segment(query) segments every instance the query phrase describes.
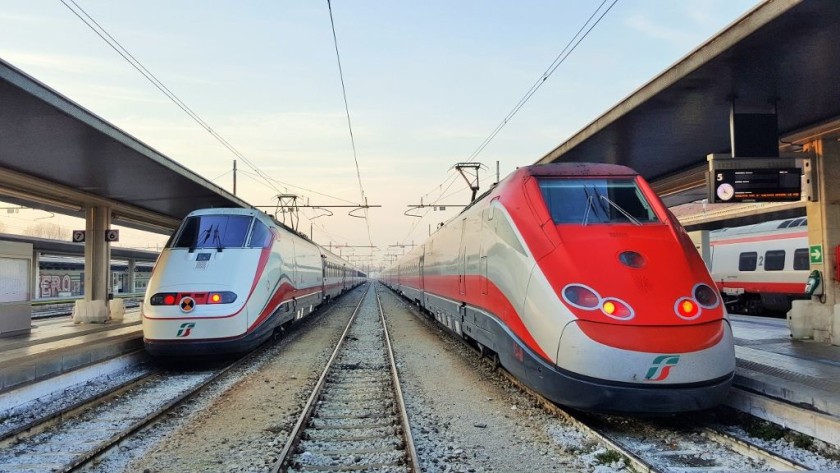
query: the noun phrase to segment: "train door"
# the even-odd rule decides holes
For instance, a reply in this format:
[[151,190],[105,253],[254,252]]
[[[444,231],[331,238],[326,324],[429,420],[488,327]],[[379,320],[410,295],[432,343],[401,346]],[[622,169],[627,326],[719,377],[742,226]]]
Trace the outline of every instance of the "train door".
[[484,210],[484,219],[482,225],[484,225],[484,230],[481,235],[485,235],[485,240],[480,242],[479,258],[480,284],[482,294],[486,296],[489,292],[488,259],[487,249],[491,242],[486,236],[495,234],[495,225],[494,218],[495,210],[492,204],[500,198],[496,197],[491,201],[491,205]]
[[480,269],[480,280],[481,294],[486,295],[488,294],[488,280],[487,269],[488,259],[486,253],[485,245],[482,244],[479,251],[480,255],[479,263]]
[[466,244],[465,237],[467,220],[464,218],[461,225],[461,234],[459,244],[459,251],[457,264],[459,275],[459,294],[466,295],[466,260],[467,256],[466,251]]
[[419,289],[421,293],[421,299],[425,289],[424,282],[424,263],[425,255],[423,252],[420,256],[418,264],[418,277],[419,279],[418,283]]
[[321,254],[321,267],[322,271],[321,278],[322,282],[321,287],[321,300],[323,301],[327,296],[327,262],[326,255]]
[[299,280],[297,260],[295,252],[295,243],[293,239],[290,239],[289,242],[291,246],[291,259],[290,264],[291,276],[290,278],[294,287],[299,288],[300,287]]

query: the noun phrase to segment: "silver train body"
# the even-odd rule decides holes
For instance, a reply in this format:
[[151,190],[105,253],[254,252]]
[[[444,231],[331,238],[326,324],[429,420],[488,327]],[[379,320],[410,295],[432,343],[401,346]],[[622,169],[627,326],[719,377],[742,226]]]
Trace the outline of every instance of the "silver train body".
[[247,352],[264,342],[280,327],[300,319],[313,312],[316,307],[338,296],[364,281],[366,277],[339,257],[254,209],[204,209],[189,214],[161,253],[150,278],[142,307],[142,315],[145,349],[154,356],[203,356]]
[[557,163],[519,168],[384,272],[383,282],[426,311],[447,328],[492,357],[523,382],[558,404],[593,411],[660,414],[699,410],[715,406],[725,398],[734,376],[735,361],[732,331],[708,270],[685,232],[640,175],[626,167],[603,164]]
[[803,291],[810,272],[809,244],[806,217],[767,221],[752,225],[715,230],[709,233],[711,262],[710,270],[715,283],[725,299],[728,310],[733,313],[764,315],[783,314],[789,311],[793,300],[808,298]]

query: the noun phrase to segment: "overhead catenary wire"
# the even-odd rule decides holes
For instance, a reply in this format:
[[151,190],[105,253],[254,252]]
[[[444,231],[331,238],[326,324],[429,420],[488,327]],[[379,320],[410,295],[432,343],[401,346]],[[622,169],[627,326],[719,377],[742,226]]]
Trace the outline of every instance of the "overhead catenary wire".
[[[331,1],[327,0],[330,20],[338,67],[339,76],[340,80],[351,143],[353,155],[362,204],[366,205],[367,201],[362,182],[356,149],[355,140],[352,129],[352,124],[346,90],[336,32],[333,14],[331,6]],[[373,245],[371,235],[367,208],[364,208],[363,211],[367,229],[368,237],[371,246]]]
[[350,201],[326,194],[283,182],[271,177],[264,172],[216,131],[168,88],[118,41],[74,0],[60,0],[65,6],[152,84],[222,145],[248,165],[259,177],[269,184],[270,188],[279,193],[281,191],[273,185],[275,183],[285,187],[292,187],[334,199],[350,203],[355,203]]
[[[608,0],[603,0],[558,54],[552,62],[502,120],[468,157],[464,162],[474,162],[478,156],[514,117],[547,80],[601,21],[608,12],[614,7],[618,0],[614,0],[605,8]],[[447,194],[450,188],[458,181],[457,175],[449,175],[441,184],[435,187],[440,190],[435,198],[428,205],[433,206],[443,200],[456,194],[462,190]],[[428,214],[430,210],[426,209],[420,219],[416,219],[405,239],[410,237],[420,223]],[[422,196],[427,197],[433,193],[435,188]],[[488,179],[489,175],[480,181]]]
[[[608,0],[603,0],[575,34],[558,54],[552,62],[523,96],[519,100],[504,118],[469,156],[465,162],[474,162],[478,156],[514,117],[547,80],[589,34],[594,28],[615,5],[619,0],[614,0],[605,9],[604,6]],[[457,180],[450,175],[443,183],[450,182],[439,186],[444,189],[438,194],[438,198],[431,203],[438,203]]]

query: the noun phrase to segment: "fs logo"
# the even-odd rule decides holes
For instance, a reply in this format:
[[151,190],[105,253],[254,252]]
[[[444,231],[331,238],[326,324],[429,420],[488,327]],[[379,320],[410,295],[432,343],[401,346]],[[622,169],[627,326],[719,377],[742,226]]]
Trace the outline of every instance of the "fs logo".
[[176,337],[184,338],[190,336],[191,332],[191,329],[195,327],[195,323],[182,323],[176,335]]
[[680,357],[679,355],[660,355],[655,358],[645,377],[646,380],[653,381],[661,381],[665,379],[669,376],[671,368],[678,364]]

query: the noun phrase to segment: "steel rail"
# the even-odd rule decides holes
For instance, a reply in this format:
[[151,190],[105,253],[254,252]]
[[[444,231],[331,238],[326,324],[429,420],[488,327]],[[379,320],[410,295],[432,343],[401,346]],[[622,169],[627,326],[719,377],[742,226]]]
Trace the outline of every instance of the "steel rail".
[[381,301],[378,292],[374,288],[385,337],[393,383],[396,394],[406,446],[412,471],[417,472],[421,471],[416,449],[411,432],[409,420],[400,384],[399,376],[387,326],[385,319]]
[[[201,394],[216,381],[235,369],[246,365],[271,347],[273,343],[269,342],[263,344],[258,348],[254,350],[213,374],[207,379],[189,391],[183,393],[176,398],[168,402],[160,408],[135,423],[130,427],[115,435],[108,440],[67,467],[62,471],[77,471],[96,459],[103,456],[133,434],[151,426],[162,417],[174,409]],[[325,310],[322,315],[332,312],[338,306],[333,306]]]
[[812,469],[793,460],[780,456],[746,440],[738,438],[726,433],[708,426],[702,428],[702,430],[707,437],[722,445],[747,457],[763,461],[772,468],[779,471],[808,471]]
[[7,432],[3,433],[0,439],[0,447],[6,447],[12,443],[27,439],[45,431],[54,426],[78,416],[102,403],[108,402],[117,398],[133,388],[142,386],[161,371],[158,370],[150,370],[149,372],[143,373],[136,377],[123,382],[91,397],[80,400],[55,412],[49,413],[49,418],[38,417]]
[[337,343],[328,361],[305,405],[302,412],[290,433],[284,448],[270,471],[273,473],[278,473],[288,460],[293,449],[300,440],[300,436],[303,431],[303,426],[310,417],[320,393],[325,384],[326,379],[343,345],[349,331],[370,288],[369,285],[364,294],[360,299]]

